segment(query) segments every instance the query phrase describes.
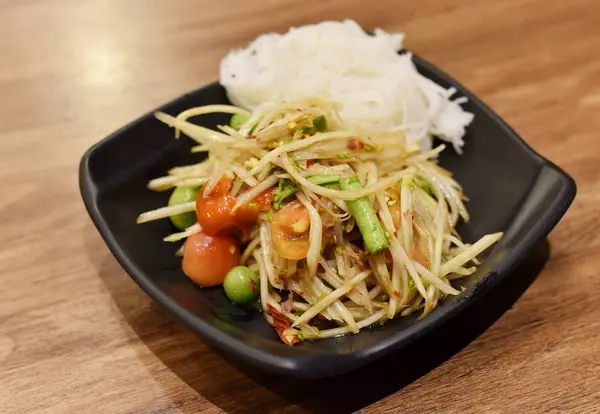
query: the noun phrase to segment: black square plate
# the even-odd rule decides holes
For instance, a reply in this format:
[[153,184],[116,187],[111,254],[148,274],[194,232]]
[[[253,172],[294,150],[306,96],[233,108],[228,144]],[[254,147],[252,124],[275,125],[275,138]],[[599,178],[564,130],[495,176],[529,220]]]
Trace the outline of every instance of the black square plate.
[[[467,205],[473,219],[458,229],[465,240],[471,242],[487,233],[505,231],[505,236],[484,261],[476,273],[461,283],[468,289],[459,297],[444,301],[433,314],[419,321],[411,317],[392,320],[382,326],[364,330],[357,334],[289,347],[281,343],[273,330],[257,311],[243,309],[228,302],[221,289],[203,289],[190,282],[181,271],[181,261],[174,254],[178,246],[162,242],[163,237],[174,231],[168,220],[136,225],[136,218],[139,213],[167,204],[168,194],[149,191],[146,187],[147,180],[163,175],[172,166],[198,162],[198,154],[189,154],[190,139],[173,140],[173,130],[154,119],[152,112],[122,128],[88,150],[80,163],[80,184],[82,196],[91,217],[108,246],[121,265],[146,293],[212,345],[240,359],[274,373],[302,377],[324,377],[348,372],[406,347],[430,331],[469,310],[470,301],[490,291],[516,267],[549,233],[565,213],[575,196],[576,186],[572,178],[528,147],[514,131],[466,89],[431,65],[415,57],[415,62],[422,73],[445,87],[453,86],[470,101],[464,106],[476,116],[468,130],[464,154],[458,155],[448,148],[441,156],[441,165],[452,171],[471,201]],[[224,89],[216,82],[159,108],[172,115],[194,106],[228,102]],[[208,115],[197,119],[204,125],[210,127],[229,122],[226,115]]]

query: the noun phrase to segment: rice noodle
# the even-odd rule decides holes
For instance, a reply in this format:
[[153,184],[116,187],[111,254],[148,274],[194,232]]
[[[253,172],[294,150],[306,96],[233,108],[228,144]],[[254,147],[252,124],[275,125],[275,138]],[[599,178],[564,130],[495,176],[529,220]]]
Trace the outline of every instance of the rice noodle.
[[457,89],[443,87],[419,73],[413,62],[411,53],[402,53],[404,33],[389,33],[377,28],[370,35],[354,20],[324,22],[292,28],[285,34],[271,33],[261,35],[245,48],[232,50],[220,63],[220,82],[227,90],[228,96],[235,104],[260,113],[253,122],[260,120],[260,126],[267,125],[272,114],[265,106],[265,102],[287,102],[281,112],[287,112],[293,102],[311,98],[326,99],[329,106],[339,106],[340,110],[332,118],[332,124],[377,131],[403,131],[409,141],[427,149],[431,144],[431,137],[436,136],[451,143],[459,153],[464,143],[465,128],[473,121],[473,115],[461,107],[467,98],[451,99]]

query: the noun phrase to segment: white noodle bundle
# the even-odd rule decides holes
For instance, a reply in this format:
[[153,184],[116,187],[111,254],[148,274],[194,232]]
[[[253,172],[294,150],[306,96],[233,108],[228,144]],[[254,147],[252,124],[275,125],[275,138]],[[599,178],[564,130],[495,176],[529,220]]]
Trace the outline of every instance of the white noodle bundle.
[[225,87],[232,102],[247,109],[254,110],[265,102],[293,101],[310,97],[317,97],[339,105],[341,119],[347,125],[371,131],[403,131],[409,143],[417,143],[424,149],[431,148],[431,137],[436,136],[451,143],[460,152],[466,127],[472,122],[473,115],[463,110],[460,104],[465,102],[466,98],[450,99],[455,92],[454,88],[446,89],[418,73],[409,53],[397,54],[402,48],[404,34],[391,34],[379,29],[369,36],[355,21],[347,20],[342,22],[326,22],[291,29],[284,35],[272,33],[261,35],[246,48],[231,51],[221,62],[220,82]]

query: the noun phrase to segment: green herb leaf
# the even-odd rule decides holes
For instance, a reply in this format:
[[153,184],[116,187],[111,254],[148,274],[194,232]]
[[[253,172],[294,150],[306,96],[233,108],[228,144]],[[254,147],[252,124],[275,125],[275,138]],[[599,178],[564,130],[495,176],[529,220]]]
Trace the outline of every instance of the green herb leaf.
[[419,187],[433,197],[435,197],[435,192],[433,186],[428,182],[423,180],[419,182]]
[[256,125],[253,125],[251,129],[249,130],[248,134],[249,136],[253,135],[254,132],[258,124],[254,124]]
[[317,133],[322,132],[326,132],[327,130],[327,122],[325,116],[318,116],[313,119],[313,123],[311,127],[306,126],[302,128],[302,132],[308,135],[314,135]]
[[313,121],[313,127],[319,132],[326,132],[327,130],[327,122],[325,116],[321,115],[322,116],[315,117]]
[[280,179],[278,185],[278,186],[273,195],[273,206],[276,211],[282,208],[286,199],[297,192],[298,188],[293,184],[291,180],[287,179]]
[[[281,209],[285,203],[285,200],[297,192],[298,188],[290,179],[281,179],[278,184],[278,186],[273,195],[273,206],[275,210]],[[335,186],[336,189],[340,180],[340,175],[317,175],[306,178],[311,183],[325,187],[332,188],[327,186]]]

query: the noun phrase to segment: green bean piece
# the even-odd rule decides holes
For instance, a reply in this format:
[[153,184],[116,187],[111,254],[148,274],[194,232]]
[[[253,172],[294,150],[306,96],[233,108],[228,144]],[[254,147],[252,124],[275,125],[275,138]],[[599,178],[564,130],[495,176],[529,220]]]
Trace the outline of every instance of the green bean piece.
[[306,126],[302,128],[302,130],[305,134],[312,135],[316,134],[318,132],[326,132],[327,130],[327,122],[325,116],[320,116],[314,117],[313,121],[312,126]]
[[319,132],[326,132],[327,130],[327,122],[325,116],[319,116],[314,118],[313,123],[313,127]]
[[278,186],[273,195],[273,206],[276,211],[282,208],[285,200],[297,192],[297,187],[293,184],[291,180],[287,179],[279,179]]
[[338,175],[317,175],[306,178],[308,181],[316,185],[318,185],[322,186],[326,184],[338,183],[340,180],[340,176]]
[[[374,254],[385,250],[388,246],[388,242],[374,209],[367,197],[354,200],[348,200],[347,203],[351,213],[354,218],[362,236],[366,248],[369,253]],[[357,177],[353,177],[347,180],[341,181],[340,186],[341,190],[346,191],[358,190],[363,188]]]

